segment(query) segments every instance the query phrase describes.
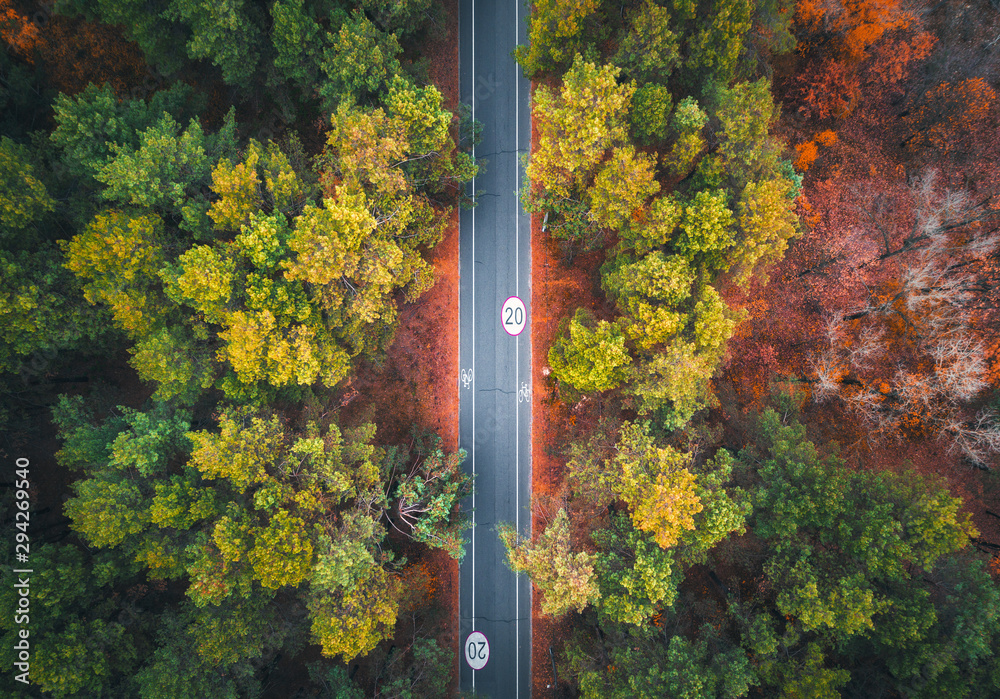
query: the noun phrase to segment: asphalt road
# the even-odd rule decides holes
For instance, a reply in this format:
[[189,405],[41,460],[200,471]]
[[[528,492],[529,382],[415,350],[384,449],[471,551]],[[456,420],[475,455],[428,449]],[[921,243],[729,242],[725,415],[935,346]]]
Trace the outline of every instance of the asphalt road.
[[[467,449],[466,470],[475,474],[475,494],[464,506],[472,509],[475,526],[469,533],[466,555],[460,569],[460,619],[461,689],[496,699],[530,697],[531,608],[529,580],[510,571],[494,526],[500,522],[513,522],[524,535],[530,534],[530,337],[530,219],[521,209],[518,194],[524,176],[520,158],[530,145],[529,83],[511,56],[515,45],[526,42],[523,0],[460,0],[460,100],[473,107],[474,118],[483,124],[482,139],[473,152],[481,164],[479,176],[468,187],[478,206],[460,213],[460,446]],[[510,295],[521,297],[528,312],[521,334],[511,337],[502,326],[501,308]],[[466,639],[474,630],[486,635],[491,653],[485,667],[474,671],[466,661]]]

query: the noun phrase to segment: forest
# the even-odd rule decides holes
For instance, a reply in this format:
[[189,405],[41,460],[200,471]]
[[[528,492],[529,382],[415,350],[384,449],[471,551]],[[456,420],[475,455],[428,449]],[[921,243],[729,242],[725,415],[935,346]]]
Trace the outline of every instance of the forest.
[[[405,309],[427,295],[437,279],[429,254],[442,241],[477,167],[468,152],[475,129],[433,82],[431,56],[448,52],[449,10],[437,2],[211,2],[196,0],[132,1],[32,3],[0,3],[2,136],[0,140],[0,355],[4,473],[5,564],[0,604],[24,617],[0,616],[4,696],[178,698],[283,696],[426,697],[446,695],[456,662],[445,579],[463,554],[466,517],[458,503],[472,491],[455,440],[401,407],[361,397],[365,378],[386,364]],[[19,606],[14,541],[30,559],[30,607]],[[30,631],[30,685],[15,683],[17,648],[24,630]],[[31,518],[16,540],[12,513],[24,503]]]
[[533,82],[533,145],[526,166],[524,205],[536,217],[534,254],[544,260],[533,298],[535,319],[544,305],[549,320],[533,331],[547,375],[536,383],[533,537],[501,528],[510,566],[531,576],[537,595],[533,629],[535,695],[590,698],[920,698],[1000,696],[1000,565],[998,331],[997,68],[1000,8],[994,3],[921,3],[902,0],[649,0],[626,2],[536,0],[517,60]]
[[[546,367],[534,393],[533,537],[499,525],[511,567],[534,582],[532,674],[536,697],[998,698],[1000,690],[1000,372],[998,216],[1000,2],[892,0],[534,0],[515,59],[532,82],[533,139],[521,195],[533,224],[533,342]],[[473,490],[458,443],[445,356],[458,311],[447,303],[459,208],[473,206],[466,189],[482,165],[471,156],[480,128],[457,98],[456,0],[0,0],[0,497],[5,525],[0,607],[19,609],[15,555],[31,542],[30,687],[14,682],[23,622],[0,613],[1,696],[92,698],[312,697],[409,699],[457,695],[457,570],[470,524],[461,503]]]

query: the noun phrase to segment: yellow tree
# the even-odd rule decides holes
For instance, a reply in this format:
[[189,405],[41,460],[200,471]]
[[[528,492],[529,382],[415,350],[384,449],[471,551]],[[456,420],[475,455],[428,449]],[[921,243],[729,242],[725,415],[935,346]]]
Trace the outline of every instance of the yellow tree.
[[617,387],[627,376],[626,369],[631,359],[625,347],[625,339],[617,325],[606,321],[595,321],[592,313],[581,307],[569,322],[565,334],[561,334],[548,352],[548,361],[556,378],[583,392],[604,391]]
[[402,587],[399,577],[388,572],[379,566],[370,568],[367,575],[348,587],[332,591],[314,591],[307,602],[312,621],[311,630],[316,641],[320,644],[323,655],[330,657],[339,656],[346,661],[365,655],[376,647],[378,643],[392,636],[395,625]]
[[635,527],[650,534],[655,542],[663,548],[668,548],[678,543],[684,531],[695,529],[695,517],[703,508],[696,487],[696,477],[687,467],[690,463],[690,455],[680,453],[669,447],[659,447],[654,442],[643,425],[635,423],[625,423],[622,427],[615,455],[608,465],[610,472],[607,476],[613,489],[628,506]]
[[506,524],[498,525],[498,534],[507,551],[509,565],[515,572],[528,574],[542,594],[541,608],[544,614],[558,616],[573,610],[581,611],[600,596],[594,573],[595,555],[584,552],[573,552],[571,544],[568,515],[564,509],[560,509],[553,520],[538,537],[536,541],[524,541],[513,526]]
[[621,85],[616,81],[621,69],[613,66],[598,66],[578,56],[563,77],[563,85],[556,92],[541,84],[536,90],[533,108],[539,131],[538,141],[527,168],[528,179],[544,196],[565,197],[582,190],[593,174],[608,148],[626,142],[629,104],[636,85],[632,83]]
[[596,0],[538,0],[533,4],[529,19],[529,41],[527,46],[521,45],[515,49],[515,57],[529,77],[545,70],[551,70],[565,64],[576,54],[584,49],[589,28],[592,32],[599,17],[600,2]]
[[84,297],[91,303],[103,303],[110,307],[116,323],[133,337],[140,337],[149,333],[160,323],[168,305],[160,289],[158,273],[164,261],[163,245],[165,241],[163,220],[155,214],[130,215],[122,211],[112,210],[97,215],[82,233],[63,244],[66,255],[66,267],[75,273],[83,282]]
[[649,198],[659,192],[660,186],[655,179],[655,159],[648,154],[636,152],[632,145],[614,148],[608,161],[602,165],[588,191],[590,216],[597,225],[617,230],[633,218]]
[[793,192],[793,184],[786,178],[773,178],[748,183],[741,193],[736,212],[736,233],[737,243],[732,252],[734,258],[731,262],[737,283],[747,284],[755,270],[781,259],[787,247],[788,241],[799,234],[798,218],[790,204],[790,196]]

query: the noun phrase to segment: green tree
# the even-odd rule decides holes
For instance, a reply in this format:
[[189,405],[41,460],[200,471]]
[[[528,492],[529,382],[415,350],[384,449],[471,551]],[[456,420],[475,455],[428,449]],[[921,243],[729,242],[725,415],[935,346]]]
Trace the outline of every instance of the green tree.
[[400,661],[400,652],[388,660],[388,681],[381,687],[379,696],[394,699],[402,699],[443,698],[448,696],[448,687],[452,674],[452,667],[455,661],[454,652],[441,647],[435,639],[417,638],[405,652],[405,661]]
[[599,36],[598,28],[600,24],[600,3],[596,0],[540,0],[535,2],[528,17],[529,27],[529,42],[527,46],[521,45],[515,49],[515,58],[529,78],[533,78],[540,72],[553,70],[569,63],[572,58],[585,50],[589,44]]
[[641,6],[630,14],[627,31],[620,43],[614,59],[614,63],[622,68],[625,75],[641,85],[653,82],[665,84],[680,61],[678,36],[670,28],[671,11],[667,8],[658,6],[651,0],[647,0]]
[[275,52],[274,66],[285,79],[293,81],[303,86],[315,83],[322,54],[323,42],[321,36],[322,28],[319,23],[313,6],[307,6],[305,0],[276,0],[270,9],[272,21],[271,39]]
[[262,689],[254,667],[262,656],[273,657],[280,639],[281,624],[275,612],[259,604],[230,605],[218,607],[196,608],[188,602],[176,608],[167,608],[158,618],[156,643],[148,661],[135,678],[139,696],[143,699],[166,699],[171,696],[190,699],[204,695],[231,698],[260,695]]
[[571,546],[568,515],[564,509],[560,509],[554,519],[534,541],[522,540],[518,532],[510,524],[500,524],[497,529],[499,537],[507,551],[509,565],[516,573],[526,573],[542,594],[541,609],[545,615],[560,616],[572,610],[580,611],[597,599],[600,594],[595,577],[594,567],[595,555],[584,552],[574,553]]
[[4,77],[4,82],[0,86],[0,133],[20,143],[30,138],[29,134],[37,128],[36,115],[50,109],[56,92],[52,87],[46,76],[8,50],[0,54],[0,72]]
[[41,358],[54,360],[60,351],[88,347],[98,347],[107,335],[108,320],[105,314],[84,304],[76,279],[63,267],[61,255],[50,245],[42,245],[31,251],[0,251],[0,372],[19,372],[25,381],[35,369],[36,353],[41,353]]
[[75,96],[60,94],[53,105],[56,126],[48,138],[62,152],[62,161],[72,175],[93,177],[106,165],[117,147],[127,152],[135,151],[140,145],[139,134],[151,128],[167,114],[178,120],[194,118],[204,103],[187,83],[179,82],[168,88],[158,91],[147,100],[118,100],[108,83],[100,87],[91,84]]
[[235,147],[235,132],[234,109],[230,108],[220,132],[206,137],[197,121],[193,120],[183,132],[171,116],[165,113],[161,119],[139,134],[139,145],[135,150],[113,143],[111,157],[96,171],[95,178],[108,187],[100,193],[104,199],[162,211],[182,218],[180,227],[198,236],[207,236],[211,225],[206,216],[208,204],[200,190],[208,184],[211,163],[231,154]]
[[472,526],[460,508],[461,501],[472,493],[472,477],[463,472],[460,466],[466,455],[464,449],[447,455],[440,446],[441,438],[434,436],[419,439],[415,451],[415,462],[408,466],[403,466],[398,476],[393,464],[393,475],[395,482],[393,514],[400,524],[392,523],[395,527],[413,539],[434,548],[441,548],[459,562],[464,556],[464,531]]
[[765,180],[774,177],[780,170],[781,145],[768,135],[771,125],[777,120],[780,110],[773,100],[768,79],[762,78],[754,82],[739,82],[730,87],[719,87],[713,98],[716,102],[715,115],[720,123],[716,137],[719,141],[718,153],[722,159],[724,169],[737,191],[741,190],[748,182]]
[[261,27],[264,17],[260,9],[252,3],[241,0],[231,0],[223,4],[202,0],[170,0],[169,9],[163,14],[164,18],[178,20],[189,28],[190,33],[186,46],[188,56],[193,59],[209,59],[221,69],[224,80],[230,85],[249,80],[254,73],[260,59],[258,48],[261,42]]
[[[769,620],[783,619],[784,632],[779,636],[768,621],[758,622],[755,645],[765,682],[792,696],[837,696],[835,689],[873,681],[914,696],[939,696],[942,691],[959,696],[976,696],[975,682],[996,685],[996,667],[984,649],[999,632],[996,588],[989,583],[980,563],[964,551],[975,532],[960,503],[939,482],[913,474],[848,470],[836,455],[823,456],[806,437],[803,425],[784,425],[776,413],[768,410],[761,418],[753,447],[742,452],[740,460],[759,474],[750,529],[771,550],[763,569],[775,591],[767,602]],[[788,655],[805,650],[805,663],[788,663]],[[956,609],[956,603],[976,610],[977,620]],[[977,629],[952,638],[959,625]]]
[[320,64],[320,70],[326,78],[318,87],[318,92],[328,105],[334,106],[346,100],[355,103],[364,103],[384,95],[393,77],[400,72],[401,67],[397,57],[402,50],[395,34],[387,34],[378,29],[360,10],[356,10],[349,19],[341,25],[337,34],[328,38],[329,42]]
[[132,355],[130,364],[144,380],[156,383],[155,397],[162,400],[174,399],[186,405],[192,404],[203,391],[213,386],[216,376],[216,368],[211,349],[197,337],[209,334],[204,323],[195,323],[190,326],[179,324],[164,326],[139,339],[129,351]]
[[210,166],[203,144],[204,136],[199,123],[193,120],[184,131],[180,132],[180,125],[167,113],[158,122],[139,134],[139,146],[134,151],[113,143],[110,159],[96,174],[97,179],[108,186],[101,194],[106,199],[148,208],[161,208],[171,212],[178,211],[187,197],[187,189],[207,182]]
[[56,454],[56,458],[60,465],[73,470],[92,469],[106,465],[110,459],[110,446],[119,433],[128,428],[128,424],[123,415],[113,412],[100,422],[96,418],[94,407],[81,396],[72,396],[62,393],[56,401],[52,409],[52,419],[58,430],[63,445]]
[[696,159],[705,147],[706,142],[702,134],[703,129],[708,121],[708,114],[700,108],[697,101],[692,97],[686,97],[678,103],[671,119],[671,130],[676,139],[670,151],[662,155],[662,163],[669,173],[677,177],[687,176]]
[[[150,618],[140,604],[127,602],[114,594],[116,589],[140,582],[135,564],[108,551],[90,551],[72,544],[51,544],[32,541],[31,560],[38,570],[30,576],[31,606],[27,613],[30,633],[31,658],[30,681],[40,690],[54,697],[96,697],[129,696],[128,678],[141,661],[140,650],[148,639],[144,629]],[[18,575],[4,572],[0,600],[13,611],[0,619],[1,658],[12,670],[18,658],[15,647],[20,641],[19,631],[27,627],[12,612],[18,608]],[[32,639],[45,637],[47,642],[35,644]]]
[[626,371],[631,359],[625,348],[625,339],[617,325],[603,321],[595,322],[593,314],[580,307],[569,322],[565,334],[561,333],[549,351],[548,361],[556,378],[583,392],[605,391],[617,387],[628,376]]
[[695,274],[687,260],[677,255],[668,256],[655,250],[635,262],[628,255],[621,255],[603,270],[602,287],[624,315],[622,322],[626,335],[642,350],[649,350],[655,345],[666,343],[683,329],[689,316],[681,311],[683,304],[689,297]]
[[914,696],[928,699],[936,695],[984,697],[997,692],[1000,687],[1000,667],[993,651],[1000,638],[1000,592],[986,570],[982,560],[967,551],[942,557],[928,577],[947,592],[941,595],[930,595],[931,607],[925,589],[912,589],[907,605],[897,601],[894,607],[907,610],[904,614],[887,616],[869,642],[861,643],[852,658],[859,660],[869,653],[875,653],[896,686]]
[[409,152],[402,165],[411,186],[419,184],[415,189],[422,189],[430,193],[441,194],[472,179],[478,168],[467,153],[458,151],[450,131],[454,116],[442,108],[443,96],[435,86],[418,87],[412,82],[398,75],[393,78],[385,101],[387,114],[403,124]]
[[[206,59],[221,70],[224,79],[229,85],[248,81],[257,72],[267,17],[264,8],[245,0],[234,0],[222,4],[198,0],[157,0],[151,3],[138,0],[97,0],[93,2],[78,0],[59,0],[55,8],[60,14],[84,15],[88,20],[123,26],[127,37],[139,44],[147,61],[165,74],[175,73],[185,66],[185,57],[195,60]],[[177,51],[182,45],[185,51]]]
[[336,663],[328,664],[320,662],[309,663],[309,675],[311,680],[322,688],[321,696],[327,699],[366,699],[363,691],[350,677],[347,670],[342,663]]
[[732,212],[727,205],[727,197],[725,191],[699,191],[684,207],[680,226],[681,234],[676,241],[677,249],[695,266],[702,262],[713,269],[727,270],[729,266],[728,253],[734,242],[734,218]]
[[702,506],[701,511],[694,516],[694,529],[682,534],[681,561],[686,564],[707,562],[709,551],[733,533],[741,535],[746,532],[746,521],[753,508],[749,494],[740,487],[727,487],[734,475],[734,459],[726,449],[719,449],[713,457],[694,469],[697,476],[695,492]]
[[657,84],[639,86],[633,94],[629,113],[631,132],[636,141],[640,143],[655,143],[663,140],[667,137],[673,100],[670,90],[665,86]]
[[696,23],[697,31],[689,34],[686,41],[685,57],[681,71],[687,84],[699,88],[714,83],[728,86],[734,77],[746,34],[751,28],[755,3],[751,0],[717,0],[712,3],[710,12]]
[[[121,408],[122,419],[113,421],[111,430],[95,432],[87,424],[80,425],[80,406],[63,402],[60,414],[64,425],[69,426],[77,421],[80,439],[89,432],[91,437],[103,434],[109,436],[118,429],[106,447],[107,461],[93,464],[90,477],[76,481],[72,486],[76,495],[65,503],[66,514],[73,520],[72,527],[96,547],[115,547],[124,544],[132,550],[151,524],[150,499],[153,489],[150,481],[165,470],[170,459],[190,448],[186,435],[190,418],[183,412],[176,413],[163,403],[148,414]],[[75,449],[59,453],[65,458],[100,458],[102,451]],[[92,466],[86,462],[70,461],[79,466]]]
[[361,6],[374,17],[384,31],[394,34],[401,38],[413,36],[430,25],[434,26],[443,21],[441,5],[430,0],[392,0],[388,2],[381,0],[361,0]]
[[662,248],[674,240],[676,230],[683,214],[683,207],[674,194],[658,196],[647,207],[642,209],[619,230],[619,242],[616,252],[633,253],[638,256],[643,256],[655,249]]
[[[754,532],[773,542],[776,555],[768,565],[769,574],[777,577],[783,590],[778,599],[778,607],[800,619],[806,630],[821,628],[844,638],[873,628],[875,616],[886,611],[889,604],[875,580],[896,581],[907,580],[906,562],[931,570],[939,557],[962,548],[974,531],[967,515],[959,515],[960,501],[949,496],[946,491],[910,473],[905,480],[882,473],[845,471],[837,458],[821,459],[813,444],[805,440],[803,426],[784,427],[772,410],[762,417],[761,430],[771,457],[758,468],[764,485],[755,496]],[[823,552],[815,551],[804,541],[814,537],[828,542]]]
[[329,534],[320,535],[317,540],[317,558],[310,581],[313,588],[317,590],[334,591],[338,589],[351,589],[369,574],[370,569],[377,565],[375,552],[385,532],[372,517],[359,509],[346,511],[340,519],[339,525]]
[[785,663],[763,663],[761,675],[767,684],[775,685],[780,688],[781,696],[791,699],[804,699],[814,697],[818,699],[837,699],[843,696],[840,691],[850,680],[850,672],[844,669],[827,666],[824,661],[824,655],[819,644],[808,642],[799,654],[801,657]]
[[602,631],[603,638],[597,638],[588,643],[582,638],[576,639],[567,649],[568,672],[579,686],[581,697],[611,699],[671,697],[682,699],[732,699],[748,696],[750,688],[758,684],[754,669],[743,651],[718,638],[709,627],[701,629],[701,638],[692,641],[678,635],[672,635],[666,643],[660,630],[615,626]]
[[0,142],[0,240],[5,242],[15,237],[26,238],[33,227],[55,209],[55,202],[48,193],[45,186],[35,175],[35,169],[26,148],[17,144],[6,137],[1,137]]
[[595,565],[596,577],[600,594],[596,604],[599,614],[613,622],[646,626],[660,609],[672,606],[677,597],[680,580],[680,567],[675,563],[673,551],[664,549],[654,541],[652,535],[638,531],[626,515],[612,515],[610,527],[599,529],[592,535],[598,550]]

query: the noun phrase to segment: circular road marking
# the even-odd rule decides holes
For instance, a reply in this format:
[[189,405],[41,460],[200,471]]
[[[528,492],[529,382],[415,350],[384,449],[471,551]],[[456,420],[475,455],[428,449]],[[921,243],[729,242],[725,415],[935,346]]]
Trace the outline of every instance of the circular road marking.
[[487,664],[489,657],[489,644],[487,638],[483,633],[477,631],[470,634],[467,638],[465,644],[465,658],[470,667],[475,670],[480,670]]
[[510,296],[504,303],[501,312],[501,322],[505,331],[512,336],[518,336],[523,330],[526,323],[526,309],[522,300],[516,296]]

